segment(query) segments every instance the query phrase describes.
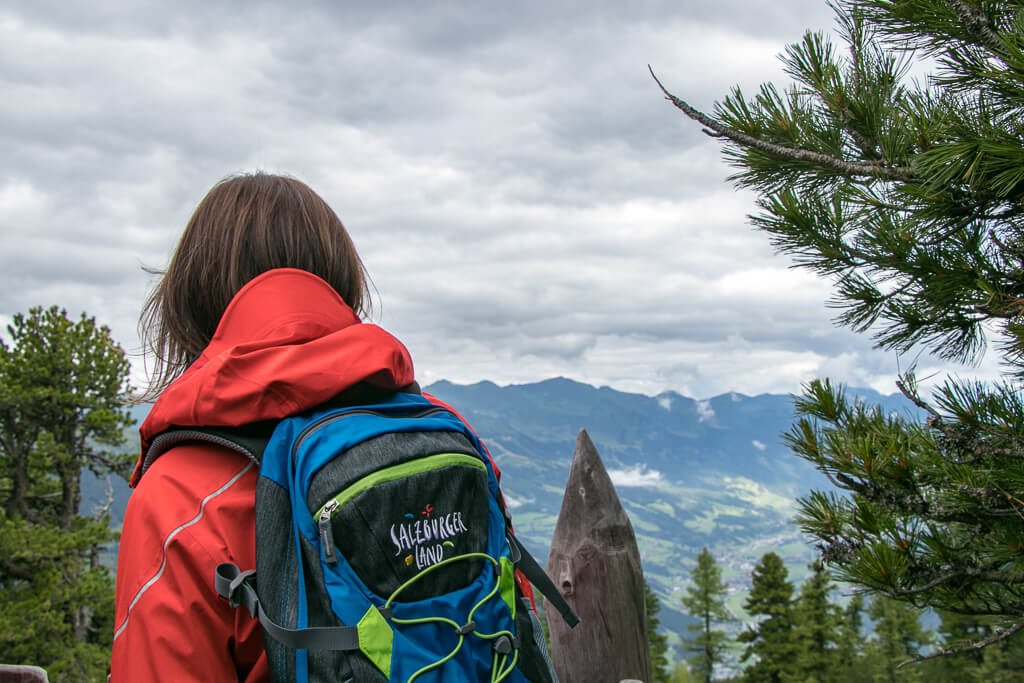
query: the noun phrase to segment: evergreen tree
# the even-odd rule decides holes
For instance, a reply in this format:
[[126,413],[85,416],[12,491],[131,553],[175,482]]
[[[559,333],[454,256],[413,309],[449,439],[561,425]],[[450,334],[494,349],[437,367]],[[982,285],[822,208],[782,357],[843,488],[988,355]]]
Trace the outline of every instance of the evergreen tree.
[[698,557],[697,564],[691,575],[694,584],[689,586],[682,602],[689,615],[698,619],[700,624],[687,626],[688,630],[696,631],[697,635],[685,642],[686,649],[697,654],[689,661],[693,664],[690,670],[693,676],[706,683],[711,681],[715,664],[722,661],[727,642],[726,634],[712,626],[731,620],[724,606],[727,586],[721,579],[721,569],[705,546]]
[[919,622],[920,611],[908,604],[876,595],[869,606],[868,613],[874,622],[874,636],[867,646],[865,660],[869,663],[872,680],[876,683],[914,682],[924,680],[924,671],[919,667],[899,666],[919,655],[921,648],[931,643],[931,634],[923,630]]
[[[1024,16],[1020,0],[835,0],[841,48],[822,33],[809,33],[786,49],[783,68],[796,83],[785,92],[766,84],[752,98],[735,89],[708,116],[665,90],[669,101],[725,144],[725,155],[738,169],[734,181],[759,193],[760,213],[751,220],[797,265],[834,280],[839,323],[873,336],[879,347],[905,353],[923,351],[966,363],[979,359],[989,330],[995,330],[1007,377],[997,386],[950,379],[930,399],[922,398],[911,372],[899,384],[926,416],[924,424],[848,400],[841,389],[826,381],[810,382],[796,406],[800,418],[787,437],[792,450],[821,469],[844,494],[813,492],[800,503],[799,523],[820,541],[824,560],[838,569],[838,578],[906,602],[964,614],[997,616],[998,629],[980,643],[994,642],[1024,629],[1024,504],[1024,393],[1024,147],[1019,115],[1024,106]],[[924,59],[936,76],[924,81],[906,78],[911,65]]]
[[0,585],[0,663],[42,665],[52,680],[90,682],[106,679],[113,628],[113,582],[108,570],[99,564],[99,546],[114,540],[105,512],[96,517],[80,515],[80,476],[86,466],[97,473],[125,472],[131,457],[111,455],[100,447],[119,445],[130,419],[122,402],[129,389],[127,380],[129,368],[123,351],[112,341],[108,329],[83,316],[74,322],[57,308],[33,309],[26,315],[15,315],[8,329],[9,345],[0,340]]
[[[975,651],[951,656],[926,663],[925,670],[933,677],[967,682],[980,681],[979,677],[985,656],[985,651]],[[960,642],[981,640],[991,635],[991,625],[982,617],[958,615],[950,613],[942,613],[938,633],[946,646]],[[1000,648],[1003,643],[999,643],[988,649],[992,651]]]
[[[967,683],[999,683],[1020,680],[1024,677],[1024,643],[1019,639],[1011,639],[990,646],[981,650],[975,650],[933,660],[925,663],[923,669],[927,679],[940,680],[963,681]],[[980,641],[990,637],[995,632],[992,618],[943,613],[938,631],[945,648],[954,649],[959,643]]]
[[853,596],[848,604],[842,611],[838,632],[837,649],[837,657],[840,664],[837,680],[843,683],[852,683],[862,680],[861,670],[861,663],[865,646],[865,639],[862,633],[863,627],[864,595],[859,593]]
[[838,650],[840,617],[838,608],[829,600],[833,586],[823,563],[816,562],[811,565],[812,572],[803,584],[793,609],[793,640],[796,648],[795,669],[795,679],[804,683],[824,683],[836,680],[839,667]]
[[1024,680],[1024,643],[1018,638],[1004,641],[984,649],[982,662],[975,680],[986,683],[1012,683]]
[[739,640],[748,644],[740,660],[746,662],[754,655],[758,660],[744,670],[744,681],[764,683],[779,683],[794,673],[794,658],[796,651],[793,638],[792,607],[793,585],[787,581],[788,572],[779,556],[769,551],[752,571],[752,589],[744,606],[750,615],[764,617],[752,628],[740,633]]
[[684,662],[678,662],[673,669],[671,674],[668,679],[668,683],[694,683],[694,680],[686,663]]
[[648,640],[651,652],[651,660],[655,683],[667,683],[669,677],[668,664],[668,639],[666,635],[658,632],[660,621],[657,615],[660,611],[660,602],[644,578],[644,584],[647,626]]

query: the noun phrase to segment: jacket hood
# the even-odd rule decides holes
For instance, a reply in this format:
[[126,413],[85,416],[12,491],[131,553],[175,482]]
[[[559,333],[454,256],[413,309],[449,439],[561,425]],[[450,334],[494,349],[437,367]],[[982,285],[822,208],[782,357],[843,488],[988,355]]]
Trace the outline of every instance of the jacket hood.
[[153,437],[171,427],[237,426],[263,420],[279,419],[314,407],[362,381],[395,391],[414,382],[413,364],[406,348],[400,341],[376,325],[360,322],[354,312],[324,280],[303,270],[281,269],[265,272],[245,285],[229,303],[208,346],[184,373],[161,394],[140,428],[141,455],[129,485],[135,486],[141,476],[142,464]]

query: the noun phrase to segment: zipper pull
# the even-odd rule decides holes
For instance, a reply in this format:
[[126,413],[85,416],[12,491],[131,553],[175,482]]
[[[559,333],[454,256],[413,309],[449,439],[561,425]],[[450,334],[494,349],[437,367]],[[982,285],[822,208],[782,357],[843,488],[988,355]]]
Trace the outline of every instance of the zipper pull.
[[321,512],[318,522],[319,532],[322,544],[325,559],[327,563],[334,564],[338,562],[331,520],[331,516],[339,506],[337,500],[332,499],[326,503]]

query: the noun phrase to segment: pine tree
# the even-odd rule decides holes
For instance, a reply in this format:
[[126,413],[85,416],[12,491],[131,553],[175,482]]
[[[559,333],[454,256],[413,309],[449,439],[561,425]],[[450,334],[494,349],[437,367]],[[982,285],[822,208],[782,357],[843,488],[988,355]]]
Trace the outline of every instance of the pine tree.
[[984,649],[982,662],[977,675],[977,680],[986,683],[1012,683],[1024,680],[1024,645],[1019,638],[1000,642],[998,645],[988,647]]
[[861,663],[865,646],[865,639],[862,632],[863,627],[864,595],[859,593],[852,596],[848,604],[842,611],[838,633],[837,648],[837,656],[839,663],[839,673],[836,679],[843,683],[851,683],[862,680],[861,671]]
[[711,681],[715,664],[722,661],[728,639],[725,633],[714,628],[714,625],[729,621],[730,617],[724,605],[727,587],[721,578],[721,569],[705,546],[698,557],[697,564],[692,573],[693,585],[689,586],[682,602],[689,615],[698,619],[699,624],[687,626],[688,630],[696,631],[697,635],[685,642],[686,649],[697,654],[691,660],[691,674],[696,678],[707,683]]
[[931,642],[931,634],[925,631],[919,623],[920,611],[908,604],[876,595],[869,606],[868,613],[874,622],[874,636],[867,646],[865,660],[870,663],[872,679],[876,683],[915,682],[924,680],[924,671],[919,667],[899,666],[918,655],[922,648]]
[[[1024,143],[1019,116],[1024,106],[1024,15],[1021,2],[1008,0],[834,0],[841,46],[822,33],[808,33],[783,54],[784,70],[796,83],[784,92],[768,84],[751,98],[735,88],[708,116],[662,88],[675,106],[724,143],[726,158],[739,169],[732,180],[759,193],[759,213],[751,219],[794,264],[833,280],[839,323],[872,336],[879,347],[903,353],[926,351],[949,360],[971,363],[985,350],[987,332],[997,330],[997,348],[1007,371],[1003,382],[994,386],[951,378],[928,399],[921,396],[912,372],[904,374],[899,385],[927,417],[924,423],[852,401],[828,381],[808,383],[796,407],[800,418],[786,438],[796,453],[819,467],[843,493],[813,492],[800,502],[799,523],[821,543],[823,559],[838,570],[838,578],[905,602],[964,614],[997,616],[998,629],[981,643],[998,641],[1024,629],[1024,467],[1024,392]],[[934,69],[934,78],[910,81],[908,71],[916,61]]]
[[668,664],[668,639],[666,635],[658,632],[660,621],[657,615],[660,611],[660,602],[644,578],[644,584],[648,640],[651,652],[651,662],[655,683],[667,683],[669,677]]
[[[1000,683],[1019,680],[1024,676],[1024,643],[1019,639],[1009,639],[985,648],[928,661],[922,666],[927,678],[933,680],[952,680],[968,683]],[[995,628],[992,618],[942,613],[938,632],[945,648],[955,648],[959,643],[980,641],[992,636]]]
[[[978,678],[985,658],[985,651],[976,651],[951,656],[928,662],[924,668],[933,677],[968,682],[983,680]],[[981,640],[991,635],[991,626],[986,619],[979,617],[942,613],[938,633],[944,643],[949,645],[959,642]],[[987,650],[993,652],[1005,644],[1000,642]]]
[[112,341],[108,330],[83,315],[79,321],[71,321],[62,310],[35,308],[26,315],[16,314],[8,328],[9,346],[0,340],[0,585],[0,663],[42,665],[52,680],[92,682],[106,678],[113,632],[113,583],[109,571],[99,563],[100,546],[115,539],[104,511],[95,517],[80,515],[82,469],[87,467],[98,473],[125,472],[131,456],[110,454],[101,448],[119,445],[130,419],[122,400],[129,391],[126,354]]
[[794,658],[796,651],[793,637],[792,606],[793,585],[787,581],[788,572],[779,556],[769,551],[752,571],[752,589],[744,606],[750,615],[765,617],[752,628],[740,633],[739,640],[748,644],[740,660],[747,663],[754,655],[758,660],[744,670],[744,681],[771,683],[779,683],[794,672]]
[[667,683],[693,683],[694,680],[685,662],[678,662],[673,669]]
[[804,582],[794,605],[792,618],[794,623],[793,636],[796,651],[794,679],[805,683],[825,683],[836,680],[839,667],[838,649],[840,616],[838,608],[829,600],[833,585],[823,563],[816,562],[811,565],[812,572]]

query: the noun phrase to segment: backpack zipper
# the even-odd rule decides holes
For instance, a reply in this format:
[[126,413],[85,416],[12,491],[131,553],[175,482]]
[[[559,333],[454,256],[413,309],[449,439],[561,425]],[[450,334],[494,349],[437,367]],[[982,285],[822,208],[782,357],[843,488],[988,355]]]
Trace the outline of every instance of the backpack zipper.
[[318,522],[319,532],[326,561],[332,564],[337,563],[337,558],[333,532],[331,525],[331,517],[333,513],[339,506],[338,500],[332,499],[321,509]]
[[[409,414],[394,415],[368,409],[355,409],[337,413],[331,413],[318,419],[306,427],[297,437],[294,442],[291,455],[294,464],[297,459],[298,450],[306,438],[314,431],[332,422],[356,415],[369,415],[386,418],[421,418],[448,411],[438,406],[431,406]],[[326,562],[333,564],[337,562],[336,546],[331,525],[331,516],[339,505],[337,499],[331,499],[319,512],[317,523]]]
[[318,419],[306,427],[296,438],[292,448],[292,456],[293,464],[296,459],[298,450],[306,438],[315,430],[329,423],[352,416],[361,415],[369,415],[392,419],[425,417],[443,412],[450,412],[445,409],[437,406],[432,406],[410,414],[391,415],[383,412],[366,409],[347,410],[340,413],[331,413]]
[[377,470],[361,478],[338,493],[326,502],[316,515],[319,532],[326,562],[332,564],[337,563],[336,548],[332,524],[332,516],[340,506],[372,487],[382,483],[395,480],[410,475],[410,467],[415,468],[414,474],[452,466],[474,467],[486,473],[487,467],[480,457],[461,453],[438,453]]

